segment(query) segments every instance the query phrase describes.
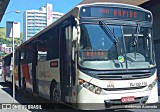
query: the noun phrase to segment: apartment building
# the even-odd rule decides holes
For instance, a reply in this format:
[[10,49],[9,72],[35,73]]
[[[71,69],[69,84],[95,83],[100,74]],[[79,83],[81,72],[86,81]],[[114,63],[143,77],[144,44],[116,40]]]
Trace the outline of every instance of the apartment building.
[[26,10],[23,15],[23,42],[24,42],[30,38],[43,29],[47,26],[51,24],[51,23],[55,21],[63,15],[63,13],[53,11],[52,8],[52,4],[48,4],[47,2],[46,6],[40,7],[40,9],[38,10]]

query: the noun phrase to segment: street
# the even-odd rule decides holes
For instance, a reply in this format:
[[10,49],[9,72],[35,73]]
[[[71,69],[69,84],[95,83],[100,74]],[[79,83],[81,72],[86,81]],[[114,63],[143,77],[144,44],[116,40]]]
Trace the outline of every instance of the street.
[[[43,106],[39,108],[42,108],[42,110],[38,109],[39,110],[34,110],[35,111],[47,111],[47,112],[55,110],[54,106],[54,103],[53,105],[47,100],[33,95],[28,92],[25,93],[25,94],[21,91],[16,91],[16,102],[14,102],[14,103],[18,103],[23,105],[26,104],[38,104],[40,105],[47,104],[47,108],[49,107],[50,109],[45,109],[45,107]],[[5,83],[0,76],[0,96],[1,100],[0,103],[13,103],[13,102],[13,99],[11,99],[12,95],[12,88],[10,83]],[[125,110],[117,109],[119,110],[115,110],[113,111],[131,112],[147,112],[145,111],[150,112],[159,112],[159,109],[129,109]],[[75,111],[75,110],[71,108],[64,105],[59,105],[58,109],[55,109],[58,111],[63,111],[65,110],[70,111],[71,109]],[[8,111],[6,111],[2,110],[5,112],[9,112],[9,108],[4,110],[8,110]],[[29,109],[27,110],[25,111],[34,111],[32,110],[34,109]],[[10,96],[10,99],[9,97],[5,97],[4,94]],[[108,112],[108,110],[100,110],[102,111],[106,111]],[[159,102],[157,103],[160,103],[160,95],[159,98]],[[3,93],[3,97],[2,95],[1,93]],[[39,102],[44,102],[42,103]],[[112,111],[114,110],[110,110]]]
[[[20,91],[16,91],[15,96],[16,96],[15,98],[16,102],[14,102],[15,104],[30,105],[35,104],[42,105],[42,107],[39,107],[43,109],[41,110],[37,110],[40,111],[47,111],[47,112],[52,110],[53,108],[55,111],[54,105],[55,104],[53,104],[48,100],[41,98],[37,96],[35,96],[32,94],[28,92],[25,92],[25,93],[19,90]],[[13,102],[13,99],[11,99],[13,93],[12,92],[12,87],[10,83],[5,83],[1,77],[0,75],[0,103],[3,104],[3,103],[12,104]],[[60,110],[67,109],[67,110],[71,109],[71,108],[64,105],[58,105],[58,108],[62,109]],[[50,108],[46,110],[46,109],[43,108]],[[29,110],[33,111],[32,109]],[[3,95],[8,95],[6,96]],[[1,105],[0,107],[1,109]],[[9,112],[8,110],[7,112]],[[4,94],[1,94],[2,93]],[[41,102],[43,103],[40,103]]]

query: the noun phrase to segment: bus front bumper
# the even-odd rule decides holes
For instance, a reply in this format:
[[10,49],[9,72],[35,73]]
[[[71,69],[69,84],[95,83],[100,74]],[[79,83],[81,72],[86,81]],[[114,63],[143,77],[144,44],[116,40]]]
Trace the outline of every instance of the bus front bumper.
[[[78,93],[78,98],[77,100],[78,106],[77,108],[86,110],[90,109],[94,110],[105,109],[124,108],[127,108],[129,104],[130,105],[138,105],[135,107],[142,105],[144,105],[146,103],[154,103],[158,102],[158,97],[157,84],[156,85],[151,91],[141,90],[132,92],[126,91],[123,93],[121,92],[120,94],[117,90],[117,93],[112,94],[100,95],[94,93],[85,88],[82,87]],[[134,96],[134,102],[122,103],[122,98],[125,97],[131,97],[129,96]]]

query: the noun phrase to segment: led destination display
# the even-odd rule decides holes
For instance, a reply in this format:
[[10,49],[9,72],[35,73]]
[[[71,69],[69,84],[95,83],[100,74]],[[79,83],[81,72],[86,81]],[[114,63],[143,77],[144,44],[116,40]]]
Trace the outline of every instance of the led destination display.
[[118,19],[132,20],[135,21],[151,21],[151,14],[148,12],[135,9],[120,8],[118,7],[103,7],[95,6],[93,7],[82,7],[80,12],[80,16],[83,17],[95,17],[99,18],[97,17],[101,18],[104,17],[102,18]]

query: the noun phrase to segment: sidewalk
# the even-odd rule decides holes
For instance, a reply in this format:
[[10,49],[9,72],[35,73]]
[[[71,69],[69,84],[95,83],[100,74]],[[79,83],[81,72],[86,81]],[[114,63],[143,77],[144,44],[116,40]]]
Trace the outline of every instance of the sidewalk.
[[[12,96],[11,96],[6,92],[3,90],[8,88],[4,86],[4,88],[1,84],[0,86],[0,112],[31,112],[29,110],[25,109],[1,109],[4,108],[7,106],[9,108],[14,105],[12,105],[13,103],[20,104],[18,101],[14,100],[13,100]],[[0,83],[2,83],[0,84],[4,83],[2,79],[1,78],[0,76]]]

